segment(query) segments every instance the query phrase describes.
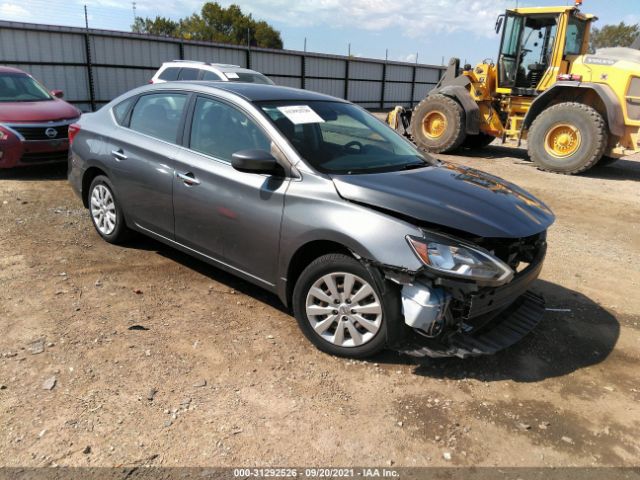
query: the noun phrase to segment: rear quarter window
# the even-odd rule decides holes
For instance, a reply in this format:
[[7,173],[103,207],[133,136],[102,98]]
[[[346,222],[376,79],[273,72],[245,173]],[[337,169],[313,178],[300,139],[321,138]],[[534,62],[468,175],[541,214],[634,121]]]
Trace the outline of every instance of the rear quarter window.
[[116,122],[120,125],[125,125],[129,111],[131,106],[135,101],[135,97],[127,99],[113,107],[112,111]]
[[180,69],[176,67],[170,67],[162,71],[158,78],[162,80],[169,81],[174,81],[178,79],[178,74],[179,76]]

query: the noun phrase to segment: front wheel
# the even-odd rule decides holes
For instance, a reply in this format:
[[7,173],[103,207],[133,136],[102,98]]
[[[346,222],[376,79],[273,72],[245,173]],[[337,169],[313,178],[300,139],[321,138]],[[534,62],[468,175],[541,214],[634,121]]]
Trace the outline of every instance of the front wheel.
[[555,105],[542,112],[534,121],[527,137],[529,155],[539,169],[552,172],[566,174],[576,174],[587,170],[596,164],[602,156],[608,143],[606,124],[601,114],[591,107],[583,104],[572,102],[568,102]]
[[434,94],[428,96],[418,104],[412,115],[410,127],[413,139],[418,146],[430,152],[439,153],[450,152],[460,147],[466,137],[465,124],[465,113],[461,106],[453,99],[441,94]]
[[389,296],[389,292],[383,292],[378,285],[380,279],[374,279],[373,275],[358,260],[343,254],[328,254],[316,259],[302,272],[295,286],[293,294],[293,312],[303,333],[318,349],[333,355],[356,358],[368,357],[383,350],[387,344],[387,333],[388,323],[398,315],[395,311],[397,304]]

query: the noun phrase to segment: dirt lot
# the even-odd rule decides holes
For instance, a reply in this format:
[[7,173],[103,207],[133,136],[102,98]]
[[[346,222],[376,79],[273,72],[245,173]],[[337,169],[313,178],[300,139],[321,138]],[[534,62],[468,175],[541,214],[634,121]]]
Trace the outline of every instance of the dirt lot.
[[42,168],[0,173],[0,457],[2,465],[176,465],[219,466],[260,465],[380,465],[409,466],[442,465],[531,466],[562,465],[638,465],[640,456],[640,294],[640,162],[623,161],[576,178],[538,172],[515,150],[491,147],[470,157],[442,156],[447,160],[481,168],[522,185],[550,204],[558,219],[550,231],[548,259],[536,289],[546,296],[550,309],[541,326],[522,343],[494,357],[468,360],[413,360],[391,352],[364,363],[329,357],[310,347],[274,296],[150,240],[139,239],[124,249],[102,242],[66,182],[64,168]]

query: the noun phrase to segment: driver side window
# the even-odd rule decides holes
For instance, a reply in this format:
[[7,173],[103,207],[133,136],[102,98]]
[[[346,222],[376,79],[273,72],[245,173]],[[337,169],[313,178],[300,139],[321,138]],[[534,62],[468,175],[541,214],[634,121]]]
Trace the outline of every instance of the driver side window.
[[204,97],[197,97],[191,127],[189,148],[196,151],[231,163],[233,153],[242,150],[252,149],[270,152],[271,141],[257,124],[241,111],[223,102]]

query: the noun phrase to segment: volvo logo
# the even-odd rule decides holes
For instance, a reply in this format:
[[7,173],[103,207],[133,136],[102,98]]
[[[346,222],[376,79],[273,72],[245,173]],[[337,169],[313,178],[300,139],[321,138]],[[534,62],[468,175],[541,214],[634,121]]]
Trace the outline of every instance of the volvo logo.
[[58,136],[58,131],[55,129],[50,127],[45,130],[45,134],[48,138],[52,139]]

